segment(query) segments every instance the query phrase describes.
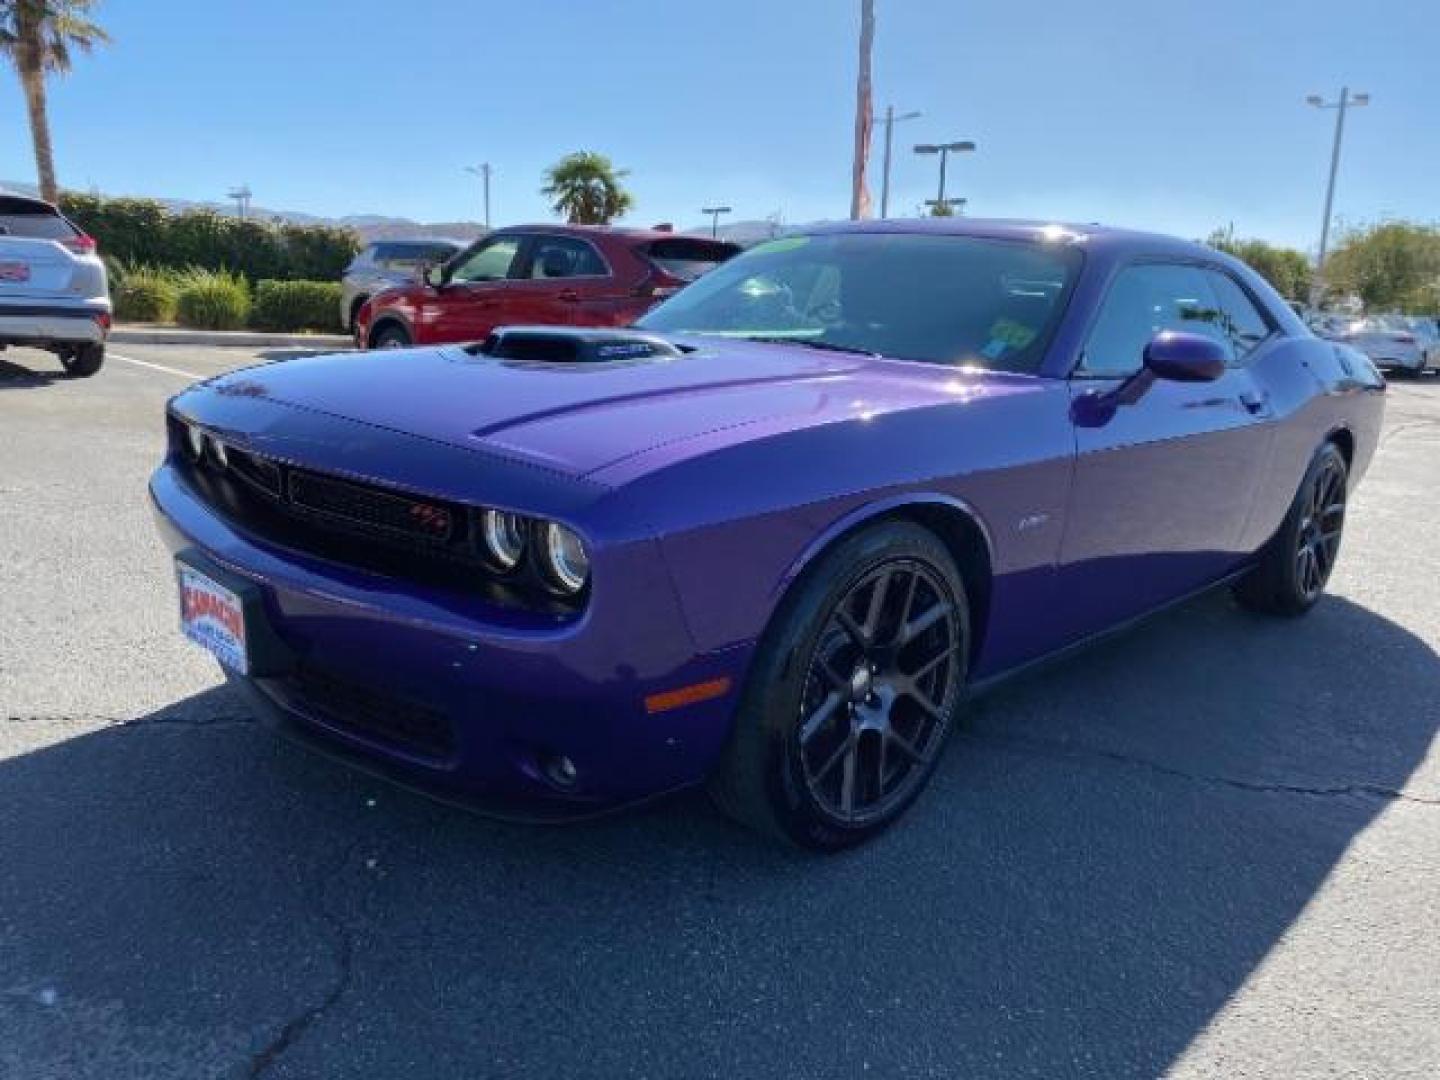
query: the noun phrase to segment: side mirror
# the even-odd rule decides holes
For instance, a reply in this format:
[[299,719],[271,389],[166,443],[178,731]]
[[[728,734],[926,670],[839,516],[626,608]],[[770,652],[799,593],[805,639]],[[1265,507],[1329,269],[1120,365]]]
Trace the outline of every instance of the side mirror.
[[1147,344],[1143,353],[1143,365],[1155,378],[1178,382],[1192,383],[1214,381],[1225,372],[1227,360],[1226,351],[1220,343],[1207,336],[1177,331],[1162,331]]
[[418,279],[421,284],[437,289],[441,288],[445,285],[446,278],[443,264],[424,264],[419,268]]
[[1225,372],[1228,358],[1226,350],[1220,343],[1207,336],[1177,331],[1161,331],[1144,347],[1141,369],[1112,390],[1085,394],[1076,399],[1072,413],[1077,424],[1086,427],[1099,427],[1110,421],[1119,407],[1133,405],[1140,401],[1158,380],[1194,383],[1214,381]]

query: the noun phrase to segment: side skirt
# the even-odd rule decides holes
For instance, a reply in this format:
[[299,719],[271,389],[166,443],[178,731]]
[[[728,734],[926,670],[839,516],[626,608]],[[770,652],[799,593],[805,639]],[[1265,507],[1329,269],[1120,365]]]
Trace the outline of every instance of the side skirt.
[[1081,638],[1052,652],[969,684],[967,691],[970,698],[981,697],[1004,685],[1070,659],[1075,655],[1113,638],[1127,634],[1137,627],[1165,613],[1234,583],[1251,570],[1255,564],[1248,562],[1219,579],[1112,626]]

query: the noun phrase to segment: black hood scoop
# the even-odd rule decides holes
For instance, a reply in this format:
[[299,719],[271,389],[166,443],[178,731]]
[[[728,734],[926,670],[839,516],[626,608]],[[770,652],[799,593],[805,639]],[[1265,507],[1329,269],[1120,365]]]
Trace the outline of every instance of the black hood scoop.
[[625,329],[577,328],[532,326],[498,327],[480,344],[466,349],[474,355],[530,363],[621,363],[678,357],[689,351],[656,335]]

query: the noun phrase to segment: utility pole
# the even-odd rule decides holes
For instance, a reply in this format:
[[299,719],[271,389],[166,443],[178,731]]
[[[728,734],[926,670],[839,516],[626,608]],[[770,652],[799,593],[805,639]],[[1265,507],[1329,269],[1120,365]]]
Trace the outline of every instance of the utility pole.
[[712,238],[718,238],[718,219],[721,214],[727,214],[731,212],[732,208],[728,206],[703,207],[701,212],[712,217]]
[[917,118],[922,115],[918,110],[895,116],[893,104],[886,108],[884,118],[874,118],[884,125],[884,143],[880,218],[888,218],[888,204],[890,185],[893,127],[897,123]]
[[1370,95],[1366,93],[1350,94],[1348,87],[1343,87],[1339,99],[1334,102],[1327,102],[1319,95],[1311,95],[1305,100],[1313,107],[1336,110],[1336,120],[1324,209],[1324,215],[1315,275],[1312,281],[1310,303],[1312,307],[1316,306],[1323,287],[1323,273],[1327,252],[1334,193],[1343,138],[1345,116],[1348,108],[1364,106],[1370,103]]
[[483,197],[483,226],[488,230],[491,226],[490,191],[491,165],[487,162],[476,166],[465,166],[464,170],[480,177],[482,181]]

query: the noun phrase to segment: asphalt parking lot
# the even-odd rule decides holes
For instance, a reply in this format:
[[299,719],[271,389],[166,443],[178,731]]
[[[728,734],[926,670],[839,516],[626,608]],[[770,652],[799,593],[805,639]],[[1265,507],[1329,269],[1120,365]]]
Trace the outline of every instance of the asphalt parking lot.
[[258,359],[256,351],[129,345],[95,379],[69,382],[44,354],[9,350],[0,364],[0,1077],[795,1077],[1433,1077],[1440,1074],[1440,606],[1434,539],[1440,530],[1440,378],[1393,382],[1383,448],[1353,504],[1332,594],[1308,619],[1289,624],[1241,614],[1223,595],[1203,599],[984,700],[948,753],[927,796],[900,826],[868,848],[829,860],[785,853],[720,819],[698,795],[592,824],[549,829],[496,824],[383,785],[272,739],[223,687],[213,664],[178,636],[171,570],[151,526],[144,483],[160,452],[162,403],[191,380]]

